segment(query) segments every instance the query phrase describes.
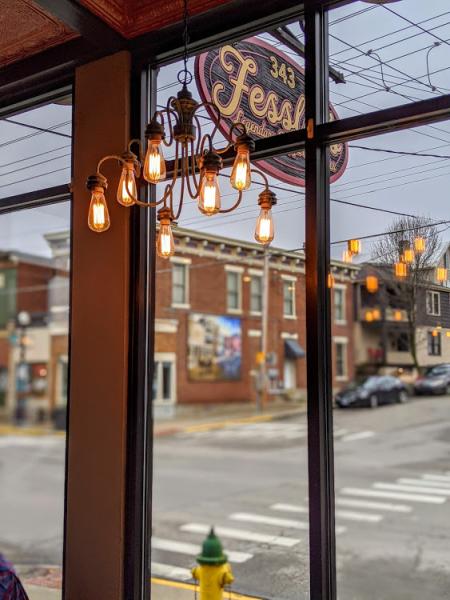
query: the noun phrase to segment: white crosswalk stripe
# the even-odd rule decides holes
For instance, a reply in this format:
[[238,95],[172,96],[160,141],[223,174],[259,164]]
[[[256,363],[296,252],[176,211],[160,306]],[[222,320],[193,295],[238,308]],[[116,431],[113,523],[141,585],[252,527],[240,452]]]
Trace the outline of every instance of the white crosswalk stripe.
[[[375,514],[371,513],[371,514],[354,511],[340,510],[336,510],[335,513],[338,519],[358,521],[365,522],[370,522],[374,523],[379,522],[383,519],[383,515]],[[272,509],[281,511],[302,513],[307,512],[307,508],[299,505],[285,504],[275,504],[271,506]]]
[[[151,540],[151,544],[152,550],[158,550],[193,556],[197,556],[200,551],[200,545],[191,543],[174,540],[170,540],[153,536]],[[236,563],[244,563],[252,558],[254,554],[242,552],[230,551],[224,548],[224,552],[227,554],[229,562]]]
[[445,502],[445,498],[426,494],[417,494],[376,489],[354,488],[348,487],[340,490],[340,493],[345,495],[358,496],[382,498],[387,498],[399,500],[404,500],[414,502],[434,504],[441,504]]
[[[215,530],[216,534],[221,537],[238,540],[279,546],[284,547],[292,547],[298,544],[301,540],[295,538],[265,534],[247,530],[225,527],[216,527]],[[180,530],[185,532],[203,534],[208,534],[211,526],[198,523],[188,523],[181,526]]]
[[297,529],[306,530],[310,527],[307,522],[290,519],[286,519],[255,514],[249,513],[233,513],[228,517],[232,520],[254,523],[276,526]]
[[443,489],[437,488],[406,485],[377,482],[372,486],[376,489],[397,491],[401,492],[422,493],[429,495],[433,495],[450,497],[450,489]]
[[450,476],[441,475],[429,474],[424,474],[423,477],[426,480],[438,481],[447,482],[450,484]]
[[358,432],[351,434],[343,436],[340,441],[345,442],[349,442],[356,441],[373,437],[376,434],[372,431],[360,431],[362,432]]
[[188,569],[162,563],[151,561],[151,575],[154,577],[162,577],[168,579],[182,581],[186,581],[192,579],[192,575],[190,570]]
[[363,500],[359,499],[347,498],[343,498],[337,497],[334,503],[338,506],[344,506],[349,507],[383,511],[397,512],[404,513],[408,513],[412,511],[412,507],[407,505],[387,503],[386,502],[368,501]]
[[7,448],[11,447],[18,448],[22,447],[25,448],[54,448],[65,444],[65,440],[63,437],[47,436],[2,436],[0,439],[0,448]]
[[450,481],[448,482],[429,480],[422,479],[404,478],[398,478],[397,483],[401,484],[426,487],[439,488],[445,489],[450,488]]

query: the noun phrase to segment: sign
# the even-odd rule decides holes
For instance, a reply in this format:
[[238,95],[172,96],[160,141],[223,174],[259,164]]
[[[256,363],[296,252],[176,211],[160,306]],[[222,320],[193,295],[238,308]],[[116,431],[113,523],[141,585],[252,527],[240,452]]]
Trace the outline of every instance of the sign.
[[[304,71],[292,58],[273,46],[257,38],[251,38],[240,42],[207,52],[196,57],[195,72],[199,92],[203,102],[213,102],[220,109],[221,117],[217,128],[228,137],[232,123],[240,122],[246,125],[248,134],[254,138],[262,138],[305,128],[305,118]],[[259,168],[268,174],[289,184],[304,186],[305,180],[304,150],[255,162]],[[335,144],[330,147],[330,160],[331,182],[336,181],[344,172],[348,159],[348,148],[346,144]],[[206,108],[212,120],[217,122],[217,112],[207,103]],[[330,104],[330,119],[335,120],[338,114]]]

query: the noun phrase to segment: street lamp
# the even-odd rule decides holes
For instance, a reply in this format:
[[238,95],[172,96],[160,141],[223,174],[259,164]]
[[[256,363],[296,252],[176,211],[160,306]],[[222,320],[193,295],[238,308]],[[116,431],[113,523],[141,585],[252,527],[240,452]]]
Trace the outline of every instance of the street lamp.
[[26,414],[26,397],[28,389],[28,370],[26,360],[26,331],[31,322],[31,315],[26,311],[22,311],[17,314],[16,323],[20,327],[19,346],[20,351],[19,358],[19,362],[17,367],[16,384],[17,397],[16,416],[16,420],[19,422],[25,420]]

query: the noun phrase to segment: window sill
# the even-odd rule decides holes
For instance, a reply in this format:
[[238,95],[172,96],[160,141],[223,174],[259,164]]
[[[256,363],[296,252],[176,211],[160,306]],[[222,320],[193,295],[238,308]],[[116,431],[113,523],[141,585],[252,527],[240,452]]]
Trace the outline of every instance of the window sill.
[[336,382],[347,382],[348,380],[348,376],[346,375],[342,376],[336,376],[335,379]]
[[250,316],[255,317],[260,317],[262,316],[262,312],[258,311],[250,311]]
[[172,303],[171,306],[171,308],[177,309],[181,309],[190,310],[191,306],[190,304],[176,303]]
[[227,308],[227,313],[229,314],[238,315],[242,315],[243,313],[242,309],[239,309]]
[[347,321],[345,320],[335,320],[334,323],[336,325],[342,326],[346,326],[347,325]]
[[283,318],[289,320],[297,320],[297,315],[283,315]]

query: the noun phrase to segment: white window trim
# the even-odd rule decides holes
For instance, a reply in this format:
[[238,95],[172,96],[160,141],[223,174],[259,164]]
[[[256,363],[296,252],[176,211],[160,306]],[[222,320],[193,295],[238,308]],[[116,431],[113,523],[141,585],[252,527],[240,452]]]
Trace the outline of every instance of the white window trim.
[[[171,262],[177,265],[181,265],[185,267],[185,299],[189,300],[190,296],[190,269],[189,267],[192,262],[192,260],[188,258],[178,257],[171,257]],[[190,301],[186,302],[178,303],[173,301],[173,271],[171,271],[171,307],[175,309],[181,309],[188,310],[191,308]]]
[[[298,278],[286,275],[281,275],[283,282],[283,315],[284,319],[291,320],[297,320],[296,301],[296,284]],[[293,314],[286,314],[284,311],[284,283],[289,283],[293,284],[293,290],[290,290],[292,295],[293,305]]]
[[226,276],[226,309],[228,314],[238,315],[242,315],[243,311],[242,306],[242,276],[244,271],[243,267],[232,265],[225,265],[225,270],[226,274],[229,272],[238,274],[238,308],[232,308],[228,306],[228,279]]
[[[346,294],[347,286],[344,284],[335,283],[334,285],[334,289],[337,290],[341,290],[343,291],[342,298],[343,300],[342,305],[344,317],[344,319],[337,319],[335,314],[334,315],[334,323],[337,325],[345,325],[347,324],[346,313]],[[335,304],[333,302],[333,309],[335,309]]]
[[[171,377],[171,381],[172,399],[168,401],[161,398],[161,389],[159,389],[162,385],[162,378],[158,382],[158,378],[157,378],[158,386],[156,393],[157,398],[154,399],[155,404],[165,406],[174,406],[177,402],[177,373],[176,366],[177,362],[176,357],[176,353],[166,352],[159,353],[155,353],[154,358],[155,365],[158,363],[158,367],[164,362],[168,362],[172,363]],[[158,372],[157,376],[158,377],[159,373]]]
[[285,332],[281,332],[281,339],[286,340],[290,339],[294,340],[298,340],[298,334],[296,333]]
[[[426,293],[426,314],[430,316],[441,316],[441,296],[440,292],[432,290],[427,290]],[[434,301],[431,302],[431,311],[428,310],[428,296],[429,294],[433,296],[436,295],[438,296],[438,311],[436,314],[433,310],[434,305]]]
[[248,336],[251,337],[257,338],[261,337],[262,333],[261,330],[251,329],[249,329],[248,332]]
[[341,336],[333,336],[333,340],[335,347],[339,344],[345,348],[344,353],[344,375],[336,375],[334,379],[338,382],[344,382],[348,381],[348,338]]

